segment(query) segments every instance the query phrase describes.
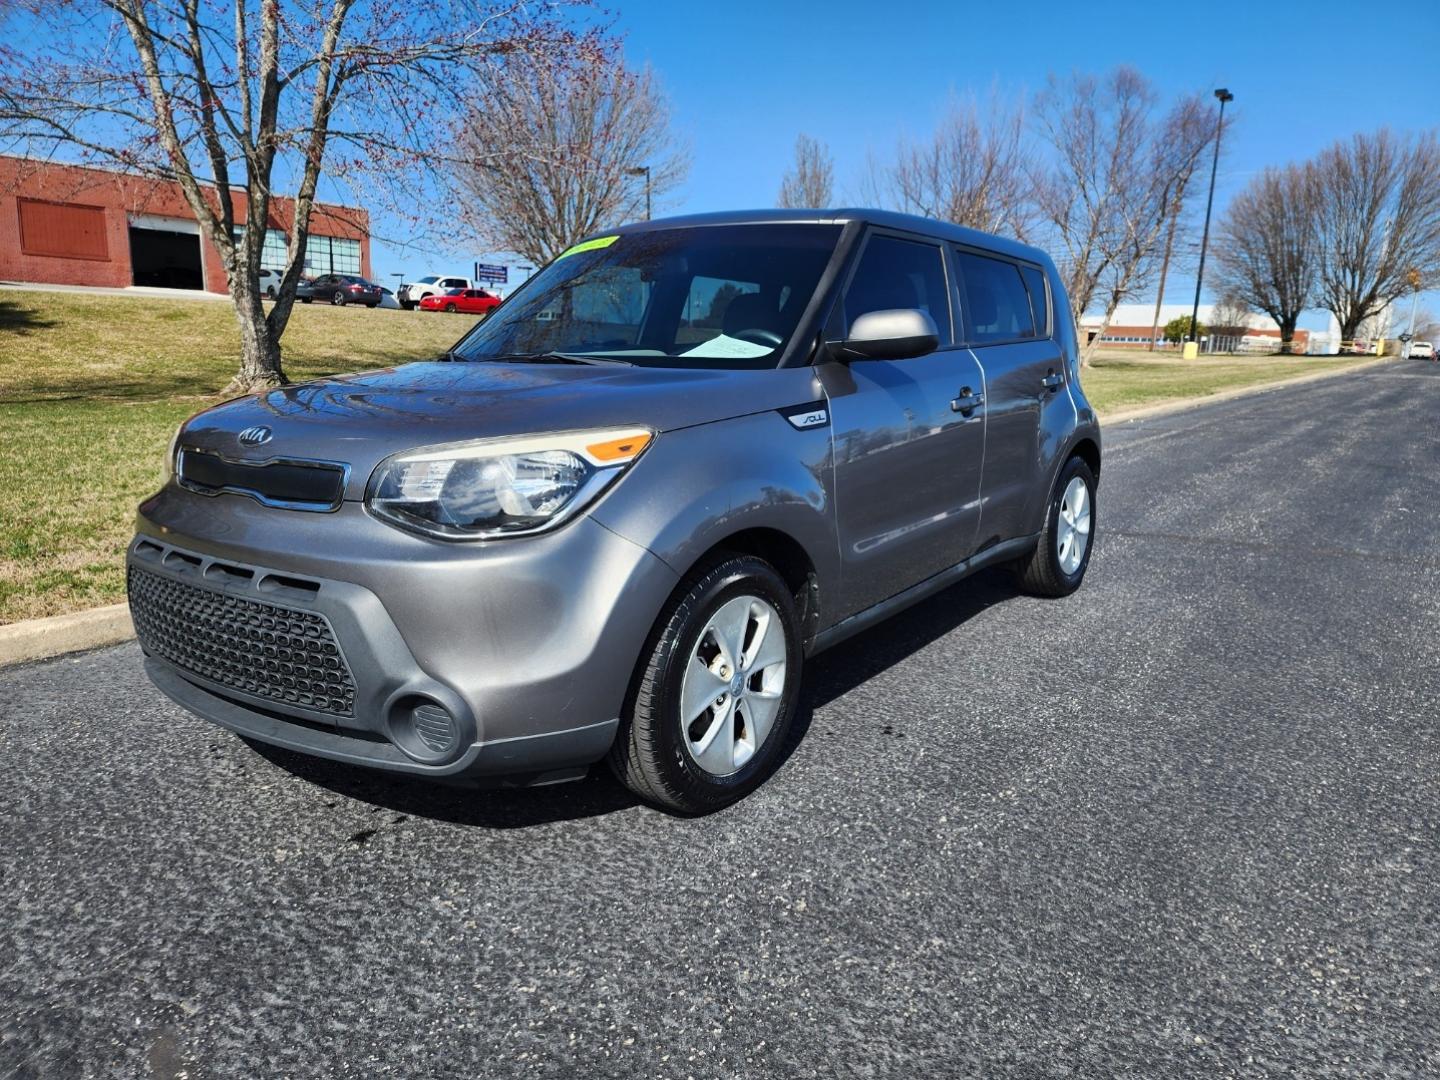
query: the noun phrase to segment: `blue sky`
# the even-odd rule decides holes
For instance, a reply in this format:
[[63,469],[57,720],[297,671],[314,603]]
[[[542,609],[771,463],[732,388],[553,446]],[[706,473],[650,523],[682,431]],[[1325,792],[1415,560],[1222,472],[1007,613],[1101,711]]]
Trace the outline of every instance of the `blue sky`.
[[[611,4],[631,61],[651,63],[672,99],[676,131],[690,144],[693,166],[689,179],[663,211],[688,212],[772,205],[797,134],[804,131],[828,143],[835,159],[838,196],[853,196],[868,151],[887,158],[901,134],[917,137],[929,133],[951,94],[1032,94],[1051,72],[1102,71],[1125,62],[1142,69],[1165,95],[1226,85],[1233,93],[1216,196],[1217,213],[1251,174],[1268,164],[1309,156],[1341,136],[1386,125],[1408,131],[1440,126],[1440,0],[1407,0],[1375,6],[1332,0],[1256,0],[1218,3],[944,2],[835,0],[825,4],[751,0],[628,0]],[[395,271],[422,273],[435,259],[375,244],[373,269],[382,281]],[[449,252],[459,268],[485,253]]]

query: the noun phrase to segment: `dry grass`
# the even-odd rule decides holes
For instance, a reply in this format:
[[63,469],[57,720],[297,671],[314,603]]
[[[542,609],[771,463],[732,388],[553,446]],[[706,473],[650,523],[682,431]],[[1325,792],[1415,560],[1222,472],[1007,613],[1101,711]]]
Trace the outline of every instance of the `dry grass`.
[[[120,555],[131,533],[135,505],[158,485],[164,450],[178,422],[209,404],[235,371],[239,337],[229,303],[8,290],[0,293],[0,476],[0,624],[114,602],[124,597],[124,573]],[[433,356],[450,346],[474,321],[467,317],[299,304],[284,339],[287,371],[298,380]]]
[[[134,506],[158,484],[164,449],[177,423],[210,403],[232,375],[239,355],[233,311],[227,303],[7,290],[0,293],[0,488],[0,623],[80,609],[123,599],[124,581],[121,553],[131,533]],[[297,381],[432,356],[448,347],[472,324],[469,318],[408,312],[298,305],[284,340],[287,370]],[[1224,358],[1190,361],[1123,353],[1103,355],[1084,377],[1087,393],[1103,413],[1351,364],[1361,359]]]
[[1338,369],[1366,362],[1368,357],[1338,357],[1224,356],[1186,361],[1170,355],[1115,350],[1100,353],[1090,368],[1081,373],[1086,395],[1102,416],[1168,401],[1208,396],[1224,390],[1264,384],[1315,372]]

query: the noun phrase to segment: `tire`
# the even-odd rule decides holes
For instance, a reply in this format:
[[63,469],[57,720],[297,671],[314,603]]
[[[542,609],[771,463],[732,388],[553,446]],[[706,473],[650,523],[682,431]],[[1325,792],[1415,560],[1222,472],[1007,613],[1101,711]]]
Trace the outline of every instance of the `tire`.
[[313,297],[301,297],[301,302],[305,304],[309,304],[313,302]]
[[330,298],[330,302],[333,306],[342,307],[346,305],[347,300],[345,294],[340,291],[335,291]]
[[448,313],[457,313],[457,307],[454,303],[450,303],[445,306],[444,310]]
[[[1075,456],[1069,459],[1060,473],[1047,505],[1045,523],[1035,550],[1016,565],[1020,586],[1029,594],[1045,597],[1062,597],[1073,593],[1082,583],[1093,551],[1096,519],[1096,482],[1092,470],[1082,458]],[[1084,529],[1066,529],[1073,501],[1065,502],[1077,478],[1084,487]],[[1069,551],[1065,545],[1067,531],[1072,544],[1080,536],[1082,545],[1078,561],[1067,567]]]
[[414,302],[406,301],[401,303],[402,308],[407,311],[414,310],[416,306]]
[[366,303],[365,305],[367,309],[373,309],[377,307],[377,303]]
[[267,288],[266,293],[269,299],[274,300],[277,298],[277,291],[274,286],[272,286]]
[[[693,572],[678,586],[643,650],[608,763],[618,780],[642,799],[670,810],[688,814],[707,814],[737,801],[759,786],[776,767],[791,732],[803,662],[799,614],[786,583],[767,562],[752,556],[722,556]],[[719,648],[711,621],[725,609],[724,622],[740,629],[742,657],[748,651],[753,666],[734,675],[726,665],[733,651]],[[692,689],[691,701],[704,703],[694,719],[682,717],[682,693]],[[773,702],[768,727],[761,728]]]

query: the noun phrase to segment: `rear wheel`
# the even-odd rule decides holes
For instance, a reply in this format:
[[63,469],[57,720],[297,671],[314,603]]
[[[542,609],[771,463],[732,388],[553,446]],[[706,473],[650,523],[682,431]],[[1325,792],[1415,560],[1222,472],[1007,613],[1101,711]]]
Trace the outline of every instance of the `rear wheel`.
[[331,294],[331,304],[335,306],[344,306],[346,303],[346,297],[344,293],[340,291],[337,291]]
[[1036,550],[1018,564],[1017,571],[1023,588],[1034,595],[1052,597],[1066,596],[1075,591],[1083,580],[1091,556],[1096,518],[1096,482],[1093,472],[1083,459],[1077,456],[1071,458],[1061,471],[1047,507],[1045,523]]
[[734,556],[715,562],[688,578],[672,601],[647,646],[608,762],[620,781],[644,799],[683,813],[704,813],[720,809],[752,791],[774,770],[791,729],[801,671],[800,624],[794,601],[784,581],[768,563],[752,556]]

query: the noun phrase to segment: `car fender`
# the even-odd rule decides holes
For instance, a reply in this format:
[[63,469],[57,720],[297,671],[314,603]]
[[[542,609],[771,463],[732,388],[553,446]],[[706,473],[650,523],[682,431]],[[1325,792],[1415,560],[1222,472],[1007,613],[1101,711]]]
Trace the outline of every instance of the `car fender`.
[[764,528],[783,535],[800,548],[815,571],[816,601],[811,625],[824,626],[827,597],[838,591],[839,556],[831,493],[833,471],[831,430],[828,425],[799,431],[777,411],[768,411],[663,433],[593,511],[596,521],[627,539],[646,548],[682,576],[694,568],[707,553],[738,533]]

